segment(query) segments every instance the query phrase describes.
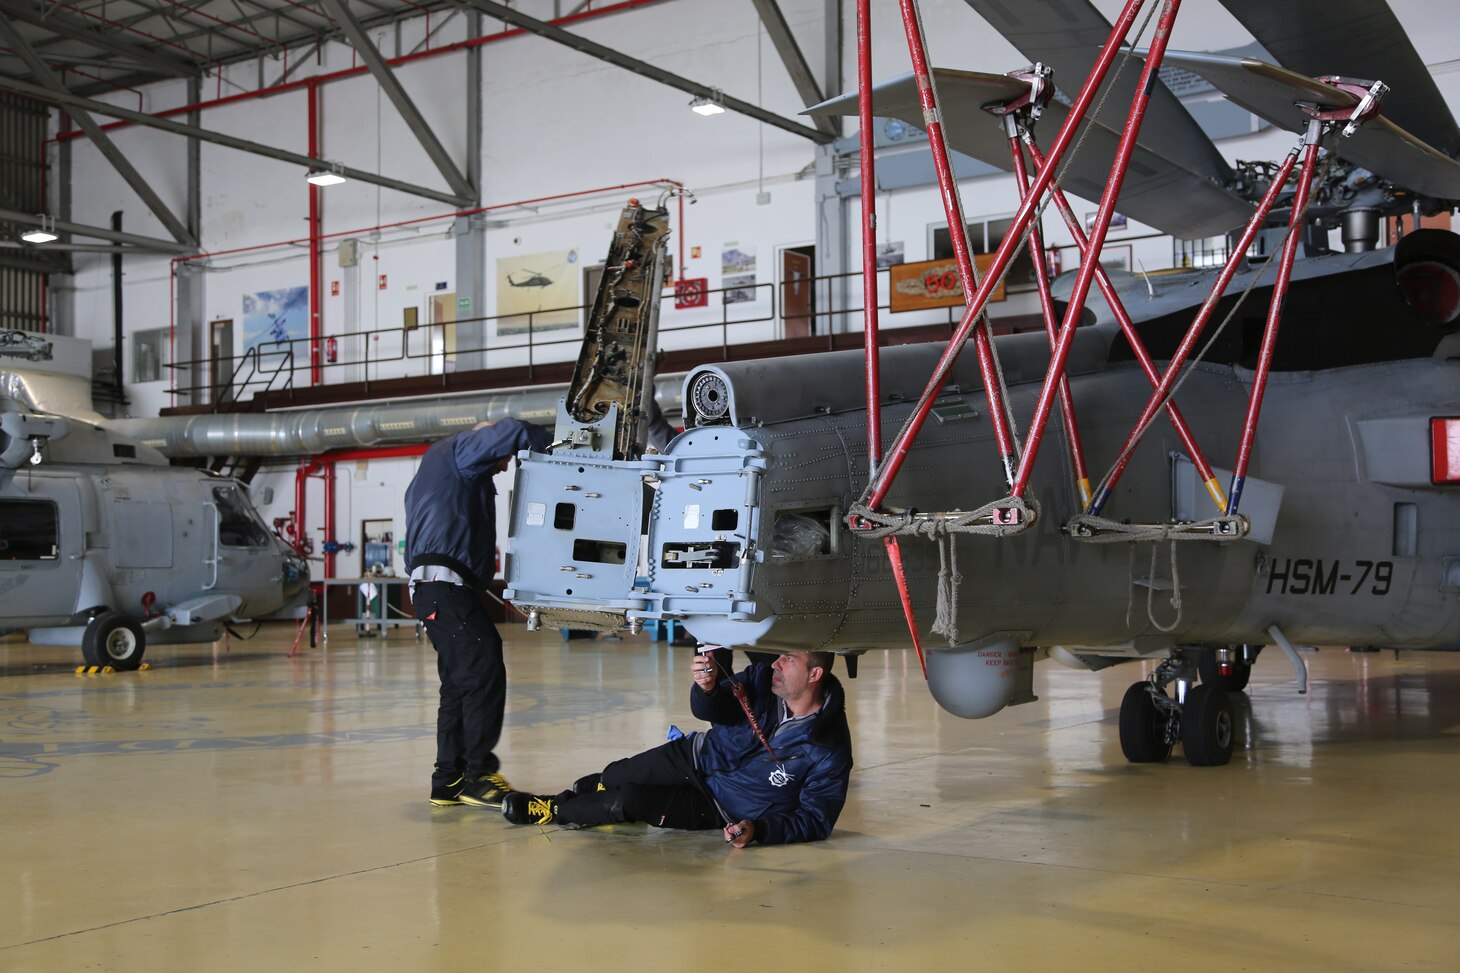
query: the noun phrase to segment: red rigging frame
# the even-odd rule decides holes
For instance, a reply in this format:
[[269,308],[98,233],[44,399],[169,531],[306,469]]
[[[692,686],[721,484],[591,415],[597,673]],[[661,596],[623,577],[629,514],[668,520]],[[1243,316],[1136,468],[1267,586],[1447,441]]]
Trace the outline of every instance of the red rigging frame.
[[[1228,538],[1245,529],[1237,515],[1303,221],[1311,195],[1323,140],[1338,125],[1347,134],[1377,111],[1385,85],[1334,78],[1319,79],[1359,98],[1356,108],[1328,109],[1300,105],[1310,119],[1305,133],[1282,163],[1163,374],[1158,372],[1097,257],[1104,244],[1181,0],[1164,0],[1088,239],[1054,179],[1062,161],[1146,0],[1127,0],[1046,156],[1032,136],[1032,124],[1053,87],[1040,67],[1009,74],[1029,84],[1029,93],[1006,104],[985,107],[1005,120],[1020,205],[981,282],[973,267],[916,0],[900,0],[902,17],[931,151],[966,301],[965,312],[908,420],[883,456],[878,421],[880,382],[877,364],[876,304],[870,62],[866,0],[858,0],[858,55],[865,296],[869,454],[873,469],[866,490],[847,521],[854,530],[885,529],[867,518],[884,514],[882,504],[965,344],[973,338],[1009,496],[981,507],[998,535],[1028,530],[1038,513],[1023,500],[1057,394],[1086,520],[1101,514],[1143,433],[1164,409],[1217,507],[1214,534]],[[1302,160],[1271,299],[1230,488],[1226,495],[1171,397],[1188,357],[1298,164]],[[1065,370],[1074,335],[1092,285],[1098,285],[1139,363],[1154,388],[1120,455],[1092,494]],[[1052,350],[1023,450],[1016,441],[996,367],[985,312],[991,296],[1027,236],[1034,259],[1039,300]],[[1083,255],[1063,321],[1056,327],[1037,220],[1045,205],[1055,205]],[[900,560],[893,536],[888,535],[888,552],[895,568]],[[1032,161],[1033,182],[1022,152],[1027,150]],[[1088,525],[1073,536],[1091,536]],[[934,514],[922,519],[959,516]]]

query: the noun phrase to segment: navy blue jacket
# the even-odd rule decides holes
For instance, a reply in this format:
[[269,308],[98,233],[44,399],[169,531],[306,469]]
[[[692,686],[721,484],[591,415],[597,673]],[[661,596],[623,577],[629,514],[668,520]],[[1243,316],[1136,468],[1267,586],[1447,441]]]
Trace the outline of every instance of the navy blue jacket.
[[781,727],[782,702],[771,691],[772,667],[764,663],[750,666],[731,678],[745,687],[750,707],[779,760],[775,762],[752,730],[730,687],[730,679],[722,680],[712,694],[706,694],[695,684],[690,691],[693,714],[715,725],[697,743],[697,767],[714,797],[731,821],[752,820],[755,843],[776,844],[827,839],[845,803],[853,761],[842,686],[829,672],[824,678],[822,708],[810,718]]
[[424,455],[405,495],[407,528],[406,553],[408,571],[431,563],[455,570],[474,590],[483,590],[495,574],[496,520],[494,473],[497,463],[523,449],[544,450],[551,440],[550,432],[542,427],[509,417],[487,427],[462,431],[433,444]]

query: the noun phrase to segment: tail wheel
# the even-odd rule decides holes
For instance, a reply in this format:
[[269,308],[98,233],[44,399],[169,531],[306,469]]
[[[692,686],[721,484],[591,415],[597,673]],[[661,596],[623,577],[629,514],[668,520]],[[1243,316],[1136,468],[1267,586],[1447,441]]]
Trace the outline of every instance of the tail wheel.
[[1150,683],[1143,681],[1131,685],[1124,695],[1120,710],[1119,733],[1122,752],[1129,761],[1135,763],[1159,762],[1168,759],[1172,748],[1165,738],[1166,719],[1151,697]]
[[1229,763],[1234,747],[1234,722],[1227,694],[1214,686],[1202,684],[1188,690],[1182,712],[1182,742],[1187,761],[1194,766],[1219,766]]
[[145,649],[145,636],[140,626],[123,613],[109,610],[96,615],[87,626],[83,635],[82,645],[83,655],[88,665],[105,667],[109,666],[120,671],[136,670],[140,667]]

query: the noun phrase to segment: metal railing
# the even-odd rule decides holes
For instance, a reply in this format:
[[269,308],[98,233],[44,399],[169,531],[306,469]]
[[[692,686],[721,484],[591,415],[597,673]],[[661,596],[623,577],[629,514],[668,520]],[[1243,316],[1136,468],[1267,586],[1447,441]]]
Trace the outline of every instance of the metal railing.
[[[407,328],[398,327],[262,343],[227,358],[198,358],[166,365],[175,374],[197,375],[200,380],[171,387],[170,394],[198,400],[209,395],[215,408],[230,401],[241,401],[262,391],[307,387],[314,353],[326,384],[353,381],[373,382],[381,379],[449,374],[463,357],[481,355],[474,368],[525,367],[528,382],[534,382],[539,366],[573,361],[582,342],[582,322],[591,308],[579,305],[519,313],[470,317]],[[723,355],[753,326],[778,321],[778,284],[768,283],[707,290],[703,306],[678,309],[674,314],[661,313],[659,332],[661,347],[670,336],[711,334],[708,340],[674,341],[675,348],[721,348]],[[392,362],[424,362],[426,367],[381,377],[379,368]],[[206,379],[218,366],[227,366],[230,376],[226,388]],[[711,311],[718,305],[720,314],[711,320],[673,320]],[[674,288],[665,288],[661,298],[667,311],[674,306]],[[738,315],[732,310],[742,304],[759,311]],[[480,342],[470,339],[472,327],[482,328]],[[361,379],[347,378],[347,369],[358,369]],[[563,316],[572,314],[572,323],[557,323]]]
[[[341,334],[260,343],[235,356],[217,359],[200,358],[167,365],[175,376],[198,376],[197,382],[175,385],[169,393],[197,403],[209,399],[215,407],[262,392],[309,387],[310,370],[318,364],[325,385],[360,381],[366,386],[385,379],[449,375],[463,359],[471,360],[471,370],[513,367],[525,369],[527,383],[536,382],[538,367],[573,361],[582,342],[583,323],[591,312],[590,304],[508,314],[476,316],[406,328],[398,326]],[[676,288],[667,285],[662,292],[658,335],[661,350],[717,349],[728,360],[731,345],[784,338],[787,321],[813,321],[810,337],[824,338],[828,349],[836,347],[837,334],[862,330],[861,270],[809,277],[798,285],[787,280],[705,290],[702,304],[676,308]],[[811,286],[811,307],[786,313],[786,295],[791,286]],[[219,366],[227,366],[230,376],[227,387],[216,387],[206,379]],[[946,325],[951,334],[961,317],[961,305],[946,308]],[[918,312],[918,325],[945,324],[928,311]],[[891,308],[890,298],[876,308],[886,329]],[[774,324],[769,335],[754,335],[753,327]],[[380,374],[384,365],[407,363],[390,374]],[[1173,252],[1173,265],[1181,266],[1181,254]]]

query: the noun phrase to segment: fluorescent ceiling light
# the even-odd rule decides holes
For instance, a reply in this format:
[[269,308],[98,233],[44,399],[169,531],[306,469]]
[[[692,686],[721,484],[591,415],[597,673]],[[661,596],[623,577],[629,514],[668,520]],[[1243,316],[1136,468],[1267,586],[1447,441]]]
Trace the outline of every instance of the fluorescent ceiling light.
[[695,97],[689,104],[692,111],[705,116],[717,115],[724,112],[723,95],[719,89],[713,88],[709,97]]
[[28,243],[39,244],[52,242],[58,239],[58,235],[54,232],[55,224],[53,219],[49,219],[43,214],[39,214],[40,226],[26,231],[21,234],[21,240]]
[[343,174],[343,166],[338,163],[331,163],[328,170],[311,170],[306,178],[309,183],[318,186],[330,186],[345,183],[347,180]]

